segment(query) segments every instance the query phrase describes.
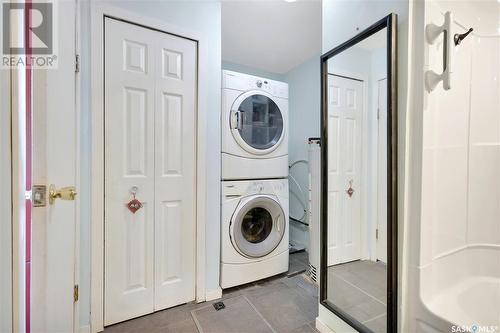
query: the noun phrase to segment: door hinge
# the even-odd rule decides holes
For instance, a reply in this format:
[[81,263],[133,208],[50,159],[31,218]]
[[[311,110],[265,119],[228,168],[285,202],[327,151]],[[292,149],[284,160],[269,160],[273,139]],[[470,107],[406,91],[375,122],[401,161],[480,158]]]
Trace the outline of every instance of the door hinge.
[[377,119],[380,119],[380,110],[381,109],[377,108]]
[[376,229],[376,239],[380,238],[379,237],[379,231],[380,230]]
[[79,73],[80,71],[80,56],[81,55],[77,54],[75,56],[75,73]]
[[74,302],[77,302],[79,298],[79,287],[78,285],[74,285],[74,292],[73,294]]

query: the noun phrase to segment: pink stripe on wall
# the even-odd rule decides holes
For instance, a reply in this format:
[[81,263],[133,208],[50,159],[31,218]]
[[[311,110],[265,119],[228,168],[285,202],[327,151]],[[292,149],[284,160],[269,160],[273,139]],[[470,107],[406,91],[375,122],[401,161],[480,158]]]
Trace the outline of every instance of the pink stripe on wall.
[[[26,190],[30,191],[32,187],[32,76],[31,63],[27,63],[25,72],[26,108]],[[32,224],[32,205],[31,200],[27,199],[26,202],[26,221],[25,225],[26,241],[26,264],[25,268],[26,308],[26,333],[31,333],[31,327],[31,256]],[[28,59],[32,53],[31,47],[32,43],[30,29],[32,20],[31,13],[32,4],[30,0],[26,0],[25,5],[25,27],[24,31],[25,37],[26,54]]]

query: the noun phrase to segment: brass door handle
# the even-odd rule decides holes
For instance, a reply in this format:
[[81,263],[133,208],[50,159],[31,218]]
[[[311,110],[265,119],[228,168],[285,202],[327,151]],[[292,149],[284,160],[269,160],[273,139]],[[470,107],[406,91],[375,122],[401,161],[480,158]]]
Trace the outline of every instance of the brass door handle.
[[75,187],[71,186],[61,188],[61,189],[57,190],[54,184],[51,184],[49,188],[49,204],[54,204],[55,200],[55,199],[68,200],[75,200],[75,198],[77,194]]

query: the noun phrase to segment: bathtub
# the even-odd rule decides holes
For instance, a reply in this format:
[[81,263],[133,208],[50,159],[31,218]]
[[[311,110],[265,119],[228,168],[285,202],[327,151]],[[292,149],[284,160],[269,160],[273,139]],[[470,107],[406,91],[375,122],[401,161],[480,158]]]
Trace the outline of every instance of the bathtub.
[[500,332],[500,245],[474,244],[456,249],[433,259],[431,263],[422,267],[418,268],[418,295],[414,295],[419,301],[417,307],[417,317],[413,331],[434,333],[439,332]]

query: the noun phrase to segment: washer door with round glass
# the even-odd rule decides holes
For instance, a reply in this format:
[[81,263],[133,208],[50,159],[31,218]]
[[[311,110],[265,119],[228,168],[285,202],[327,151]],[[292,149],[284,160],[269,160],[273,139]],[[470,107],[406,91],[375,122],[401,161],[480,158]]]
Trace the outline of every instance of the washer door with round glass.
[[285,125],[283,116],[281,111],[271,95],[261,91],[255,92],[246,92],[238,97],[234,103],[230,115],[230,125],[233,136],[241,147],[251,153],[260,155],[269,153],[278,147],[284,136]]
[[243,199],[232,217],[230,231],[233,245],[240,254],[250,258],[256,258],[263,257],[269,254],[280,244],[285,232],[285,218],[284,213],[279,203],[271,196],[260,195]]

